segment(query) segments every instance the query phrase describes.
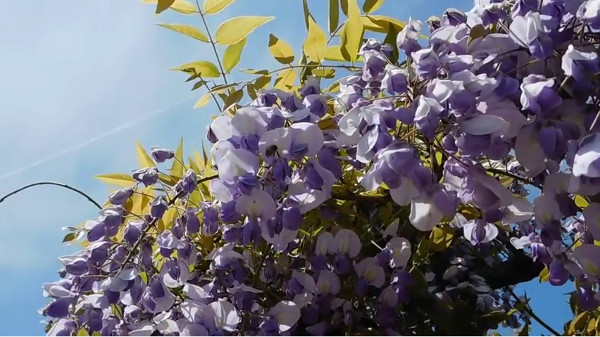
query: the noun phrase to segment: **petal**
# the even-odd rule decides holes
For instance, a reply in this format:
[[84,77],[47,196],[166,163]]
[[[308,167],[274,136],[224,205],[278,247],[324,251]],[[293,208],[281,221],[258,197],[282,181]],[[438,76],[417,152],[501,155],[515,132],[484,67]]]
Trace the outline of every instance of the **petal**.
[[285,332],[289,330],[293,325],[297,323],[300,317],[300,308],[292,301],[281,301],[269,310],[269,315],[275,318],[278,324],[279,329],[281,332]]
[[340,286],[340,281],[337,275],[333,272],[329,270],[320,270],[319,277],[317,283],[317,289],[319,289],[322,294],[329,294],[336,295],[340,290],[341,284]]
[[315,247],[315,254],[325,255],[328,253],[334,253],[337,247],[335,243],[333,242],[335,241],[334,237],[331,233],[327,232],[323,232],[318,236],[317,241]]
[[245,194],[240,196],[236,204],[236,212],[242,214],[246,214],[251,218],[255,218],[259,217],[264,220],[272,218],[276,212],[276,204],[272,197],[266,192],[260,189],[254,188],[249,196]]
[[231,121],[231,117],[227,116],[219,116],[211,123],[210,128],[216,137],[218,141],[224,140],[228,140],[232,135]]
[[401,180],[401,183],[399,187],[394,189],[390,189],[390,194],[393,201],[397,204],[401,206],[405,206],[409,204],[412,200],[418,196],[420,192],[417,189],[413,183],[410,179],[406,178]]
[[484,135],[496,133],[501,133],[505,131],[509,127],[509,123],[502,118],[494,115],[485,114],[481,114],[473,118],[468,119],[460,123],[462,130],[469,134],[474,135]]
[[316,284],[312,276],[311,276],[306,273],[295,270],[293,270],[292,273],[292,277],[296,279],[305,289],[306,290],[310,292],[314,292],[316,288]]
[[285,128],[279,128],[267,131],[263,134],[259,140],[258,144],[261,155],[265,158],[273,155],[275,153],[266,153],[269,152],[274,152],[283,157],[287,156],[292,143],[292,134],[289,129]]
[[402,268],[406,267],[411,256],[411,247],[410,243],[406,238],[400,237],[393,237],[388,243],[385,248],[392,252],[392,258],[389,263],[391,268]]
[[420,196],[411,201],[411,212],[409,218],[412,225],[419,230],[424,231],[429,231],[433,229],[443,218],[443,214],[433,205],[433,201],[430,197],[426,196]]
[[517,223],[522,221],[526,221],[531,219],[533,215],[533,205],[527,199],[523,198],[517,198],[515,197],[510,205],[506,209],[503,219],[504,223]]
[[322,131],[317,124],[305,122],[301,123],[296,123],[291,125],[290,128],[292,129],[293,137],[293,144],[307,144],[308,148],[308,153],[307,151],[306,156],[312,156],[318,153],[322,147],[324,143],[324,137]]
[[235,331],[237,327],[241,320],[238,312],[233,304],[227,301],[223,300],[219,300],[211,303],[208,307],[212,312],[214,316],[215,325],[219,329],[227,331]]
[[357,234],[353,231],[348,229],[341,229],[336,233],[334,241],[337,248],[337,252],[347,255],[352,258],[358,255],[360,251],[361,247],[361,243],[359,238]]

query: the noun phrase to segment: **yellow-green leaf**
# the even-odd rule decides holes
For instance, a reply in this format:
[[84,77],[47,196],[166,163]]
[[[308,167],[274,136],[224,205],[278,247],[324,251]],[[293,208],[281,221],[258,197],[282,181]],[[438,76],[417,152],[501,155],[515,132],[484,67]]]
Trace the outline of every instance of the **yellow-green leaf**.
[[308,34],[304,42],[303,47],[304,54],[312,61],[320,63],[323,58],[325,57],[327,49],[327,38],[324,32],[314,20],[312,17],[309,17],[309,23]]
[[330,93],[334,93],[339,92],[340,88],[339,81],[336,81],[330,85],[327,90],[329,94]]
[[177,149],[175,152],[175,157],[173,160],[171,168],[169,172],[171,176],[181,179],[183,176],[184,171],[183,160],[183,138],[181,138]]
[[308,31],[309,27],[309,17],[312,18],[312,16],[310,13],[307,2],[306,0],[302,0],[303,10],[305,25]]
[[138,163],[142,168],[149,167],[155,167],[156,165],[153,159],[150,157],[142,146],[140,142],[138,142],[140,141],[136,142],[137,146],[137,157]]
[[485,27],[483,25],[479,24],[473,26],[469,34],[469,41],[471,41],[480,37],[484,36],[486,33],[487,32]]
[[201,41],[204,42],[209,42],[208,37],[202,32],[193,26],[181,24],[157,24],[160,26],[182,34]]
[[196,109],[200,108],[206,105],[210,102],[211,98],[211,93],[205,93],[205,94],[201,96],[195,104],[194,107]]
[[234,44],[228,46],[225,51],[223,57],[223,64],[225,72],[228,73],[239,63],[242,51],[246,43],[246,38],[245,38]]
[[569,325],[569,328],[567,332],[570,335],[574,335],[576,332],[581,331],[586,327],[589,317],[589,312],[582,312],[576,316],[571,322]]
[[549,271],[548,267],[544,267],[544,269],[540,272],[539,277],[539,283],[546,282],[549,280]]
[[442,251],[448,248],[452,243],[454,237],[455,229],[448,227],[440,227],[438,226],[433,229],[430,235],[431,244],[430,249],[438,252]]
[[113,173],[115,174],[105,174],[94,176],[99,180],[110,185],[113,185],[121,187],[130,187],[137,182],[133,179],[131,175],[125,174]]
[[198,61],[194,62],[187,63],[172,69],[174,70],[187,71],[191,71],[196,74],[205,78],[215,78],[220,77],[220,73],[217,67],[212,62],[206,61]]
[[82,328],[80,329],[79,329],[76,335],[77,336],[89,336],[89,334],[87,330],[88,329]]
[[335,31],[339,23],[339,0],[329,0],[329,15],[328,19],[329,28],[329,32],[332,33]]
[[238,16],[224,21],[217,29],[215,36],[216,42],[222,45],[229,45],[237,43],[245,38],[257,28],[274,19],[274,16]]
[[279,72],[278,76],[275,80],[274,87],[276,89],[290,89],[294,84],[296,78],[296,74],[295,70],[290,68]]
[[337,61],[341,62],[345,61],[340,49],[340,46],[336,45],[332,46],[328,46],[326,52],[324,59],[330,61]]
[[333,78],[335,75],[335,69],[331,68],[322,68],[318,69],[312,70],[312,75],[319,77],[326,78]]
[[265,74],[265,75],[269,73],[269,71],[264,69],[256,70],[258,69],[241,69],[242,72],[249,74]]
[[357,0],[348,0],[348,18],[342,32],[340,47],[341,52],[345,60],[350,61],[356,61],[358,57],[358,52],[362,43],[363,32],[364,32],[361,19],[360,12],[357,2]]
[[159,14],[169,8],[175,1],[176,0],[159,0],[157,1],[156,14]]
[[398,20],[391,17],[380,15],[368,15],[366,16],[361,16],[361,21],[365,30],[371,31],[375,32],[386,33],[390,30],[390,24],[393,29],[399,32],[403,29],[406,23]]
[[263,89],[268,86],[271,81],[271,76],[269,75],[265,75],[258,77],[254,82],[254,84],[255,88],[259,89]]
[[279,62],[283,64],[288,64],[294,61],[294,54],[292,49],[289,44],[282,40],[278,38],[273,34],[269,34],[269,51],[274,58]]
[[341,5],[341,8],[343,13],[347,16],[348,14],[348,8],[349,6],[348,1],[350,0],[342,0],[340,1]]
[[226,8],[228,6],[234,2],[234,0],[205,0],[204,3],[203,8],[204,14],[215,14]]
[[363,11],[366,13],[371,13],[379,9],[382,5],[384,1],[385,0],[366,0],[363,5]]
[[243,97],[243,90],[241,89],[237,90],[230,94],[224,102],[224,107],[223,105],[224,110],[239,102]]
[[582,209],[587,208],[585,207],[589,206],[589,202],[583,197],[579,195],[576,195],[574,201],[577,206]]
[[[184,0],[175,0],[170,6],[169,8],[174,11],[178,12],[182,14],[192,14],[197,13],[197,9],[195,5],[194,6],[191,2]],[[158,0],[142,0],[142,3],[154,4],[158,4]]]

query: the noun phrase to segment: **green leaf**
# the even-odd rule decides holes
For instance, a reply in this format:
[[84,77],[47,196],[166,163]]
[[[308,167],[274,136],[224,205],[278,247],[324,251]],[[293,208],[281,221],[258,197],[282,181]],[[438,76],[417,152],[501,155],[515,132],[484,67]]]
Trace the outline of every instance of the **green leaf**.
[[307,2],[306,0],[302,0],[303,10],[305,25],[307,29],[308,30],[310,26],[309,23],[309,18],[312,18],[312,16],[310,13]]
[[104,174],[95,176],[95,179],[96,178],[105,183],[111,185],[113,185],[121,187],[131,187],[131,185],[136,183],[136,180],[131,177],[130,175],[124,174],[115,173],[113,174]]
[[196,90],[203,86],[207,83],[207,81],[201,80],[195,83],[194,84],[192,88],[192,91]]
[[331,68],[320,68],[312,71],[312,75],[319,77],[326,78],[333,78],[335,75],[335,69]]
[[314,20],[311,16],[309,22],[308,34],[304,42],[303,47],[304,54],[312,61],[320,63],[323,58],[325,57],[327,49],[327,38],[324,32]]
[[447,226],[441,227],[437,226],[431,231],[430,238],[431,242],[430,247],[431,251],[440,252],[446,250],[452,244],[455,232],[455,229]]
[[225,72],[228,73],[239,63],[241,56],[242,51],[246,43],[247,39],[245,38],[234,44],[228,46],[225,51],[223,57],[223,64]]
[[539,277],[539,283],[546,282],[549,280],[549,270],[547,266],[540,272]]
[[204,3],[203,8],[204,14],[215,14],[221,11],[233,3],[236,0],[205,0]]
[[243,89],[239,89],[241,90],[237,90],[230,94],[224,102],[224,110],[226,110],[233,105],[239,102],[243,97]]
[[195,61],[197,62],[192,62],[184,64],[178,67],[171,69],[173,70],[177,70],[181,71],[192,72],[196,74],[205,78],[215,78],[220,77],[220,73],[217,67],[212,62],[206,61]]
[[268,70],[260,69],[262,70],[250,69],[241,69],[242,72],[249,74],[265,74],[265,75],[269,73],[269,71]]
[[293,69],[289,68],[291,69],[286,69],[282,71],[280,71],[276,79],[275,78],[274,88],[277,89],[285,89],[289,90],[294,84],[296,77],[296,73]]
[[[174,11],[184,14],[190,15],[191,14],[197,13],[197,9],[196,6],[189,2],[185,0],[175,0],[170,6],[169,8]],[[159,0],[142,0],[142,3],[153,4],[157,4]]]
[[231,83],[219,85],[213,87],[208,91],[211,93],[224,93],[228,91],[226,90],[237,85],[239,84],[237,82],[233,82]]
[[358,57],[358,52],[362,43],[362,39],[364,31],[358,6],[356,0],[348,0],[348,19],[342,31],[342,35],[340,45],[341,52],[345,60],[350,61],[356,61]]
[[171,168],[169,172],[171,176],[181,179],[183,176],[184,170],[184,166],[182,165],[183,159],[183,138],[181,138],[180,141],[179,145],[176,151],[175,152],[175,157],[173,160]]
[[329,0],[329,15],[328,19],[329,28],[329,32],[332,33],[335,31],[339,23],[339,0]]
[[[348,2],[349,0],[340,0],[342,11],[347,17],[348,13],[348,10],[349,6]],[[350,0],[351,1],[353,0]]]
[[156,14],[160,14],[161,13],[170,7],[175,1],[176,0],[159,0],[157,1]]
[[192,26],[181,24],[157,24],[160,26],[182,34],[198,40],[204,42],[209,42],[208,37],[202,32],[196,28]]
[[82,328],[78,330],[76,336],[89,336],[89,335],[88,331],[84,328]]
[[389,30],[391,24],[397,31],[401,31],[407,23],[388,16],[378,15],[368,15],[366,16],[362,16],[361,20],[365,30],[373,31],[374,32],[387,33]]
[[330,61],[336,61],[341,62],[345,61],[340,49],[340,46],[336,45],[332,46],[328,46],[326,52],[324,59]]
[[206,93],[200,97],[196,102],[194,106],[194,109],[197,109],[202,107],[206,105],[210,102],[212,93]]
[[589,202],[583,197],[579,195],[576,195],[574,199],[575,205],[582,209],[587,208],[585,207],[589,206]]
[[382,5],[384,1],[385,0],[366,0],[363,5],[363,11],[366,13],[370,13],[375,11],[379,9]]
[[271,76],[269,75],[265,75],[258,77],[254,82],[254,84],[255,88],[259,89],[263,89],[268,86],[271,81]]
[[273,34],[269,34],[269,51],[274,58],[279,62],[283,64],[291,64],[294,60],[294,54],[292,49],[289,44],[282,40],[278,38]]
[[155,167],[156,165],[153,159],[150,157],[142,146],[140,142],[138,142],[140,141],[136,142],[137,148],[137,152],[136,150],[138,163],[142,168],[151,167]]
[[232,45],[244,39],[257,28],[274,19],[274,16],[238,16],[224,21],[217,29],[215,36],[217,43],[223,45]]
[[62,243],[69,242],[70,242],[76,239],[77,235],[76,234],[71,232],[71,233],[66,234],[63,238]]

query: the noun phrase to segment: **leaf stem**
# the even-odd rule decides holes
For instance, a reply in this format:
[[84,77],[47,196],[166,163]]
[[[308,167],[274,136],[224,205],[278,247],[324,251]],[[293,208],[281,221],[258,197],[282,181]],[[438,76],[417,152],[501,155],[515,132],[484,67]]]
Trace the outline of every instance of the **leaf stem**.
[[205,19],[204,14],[202,11],[198,0],[195,0],[196,4],[204,26],[206,30],[207,34],[208,37],[213,50],[222,76],[225,84],[227,84],[228,83],[225,71],[224,70],[218,53],[216,47],[216,45],[213,39]]
[[39,182],[30,184],[22,187],[7,194],[0,199],[0,204],[4,201],[9,197],[29,188],[42,185],[51,185],[60,187],[68,189],[77,193],[86,198],[90,202],[94,204],[98,209],[102,209],[102,206],[88,195],[80,190],[66,184],[62,183],[48,181]]
[[515,300],[518,303],[522,303],[523,305],[523,310],[529,315],[536,321],[555,336],[560,336],[561,334],[559,333],[550,326],[534,313],[532,309],[530,308],[528,303],[523,303],[521,300],[510,287],[507,287],[507,289],[510,294]]

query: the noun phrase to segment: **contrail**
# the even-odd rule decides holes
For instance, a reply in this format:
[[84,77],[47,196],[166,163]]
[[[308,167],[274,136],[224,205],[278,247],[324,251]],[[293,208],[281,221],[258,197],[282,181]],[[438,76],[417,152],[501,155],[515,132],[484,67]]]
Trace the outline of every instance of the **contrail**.
[[41,165],[88,146],[96,142],[104,139],[136,125],[150,118],[154,117],[172,109],[173,108],[186,102],[191,101],[191,99],[185,99],[164,108],[155,111],[151,113],[119,126],[111,130],[73,146],[64,149],[56,153],[47,156],[30,164],[6,173],[0,176],[0,181]]

